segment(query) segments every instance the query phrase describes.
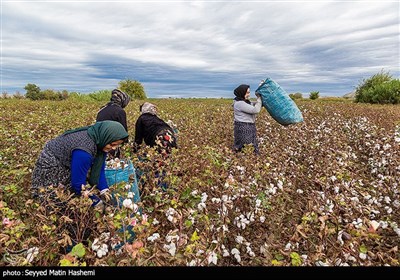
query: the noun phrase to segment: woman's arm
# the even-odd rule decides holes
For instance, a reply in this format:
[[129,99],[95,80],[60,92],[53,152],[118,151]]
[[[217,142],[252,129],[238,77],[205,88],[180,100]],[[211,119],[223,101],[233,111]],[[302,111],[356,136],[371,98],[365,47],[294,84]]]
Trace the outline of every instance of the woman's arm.
[[121,124],[123,125],[127,132],[128,132],[127,122],[126,113],[124,110],[121,110],[120,114],[119,112],[119,117],[118,117],[120,121]]
[[144,138],[142,126],[141,117],[139,117],[135,125],[135,142],[138,146],[139,145],[143,142],[143,138]]
[[83,150],[77,149],[72,152],[71,167],[71,185],[72,189],[76,194],[81,195],[82,185],[84,186],[88,183],[86,182],[88,172],[93,162],[93,157],[87,152]]
[[105,171],[105,162],[104,160],[101,171],[100,172],[99,182],[98,183],[97,188],[101,191],[109,188],[109,187],[106,180]]
[[261,100],[262,99],[258,97],[255,105],[249,104],[243,101],[244,102],[235,102],[235,104],[234,106],[240,111],[244,112],[248,114],[257,114],[260,112],[262,103]]

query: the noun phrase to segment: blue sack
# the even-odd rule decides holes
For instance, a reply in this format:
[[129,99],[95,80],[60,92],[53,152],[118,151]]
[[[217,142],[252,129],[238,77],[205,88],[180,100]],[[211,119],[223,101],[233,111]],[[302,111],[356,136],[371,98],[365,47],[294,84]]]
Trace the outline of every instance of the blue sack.
[[[121,208],[124,200],[128,197],[128,192],[134,192],[133,202],[135,203],[140,202],[140,194],[137,180],[136,175],[136,171],[131,161],[128,161],[126,166],[123,168],[105,168],[105,174],[106,180],[109,186],[115,185],[115,188],[112,192],[112,202],[115,207]],[[136,237],[135,233],[132,225],[128,225],[120,228],[116,231],[120,234],[126,233],[126,242],[122,242],[115,245],[114,250],[118,250],[126,243],[130,243],[134,241]],[[127,189],[124,187],[129,184],[131,186]],[[140,208],[137,212],[141,214],[142,210]],[[125,163],[121,161],[122,165]]]
[[[120,194],[119,201],[115,201],[116,206],[121,206],[123,201],[127,196],[128,192],[133,192],[134,194],[133,202],[136,203],[140,201],[140,194],[137,180],[136,176],[136,172],[132,162],[128,160],[127,164],[128,166],[123,168],[109,169],[105,168],[105,174],[106,180],[109,186],[113,185],[117,185],[120,183],[125,182],[125,185],[130,184],[130,188],[125,190],[121,190],[120,187],[112,192],[112,196],[115,200],[116,192]],[[122,192],[122,197],[121,195]]]
[[280,85],[268,77],[264,82],[259,85],[255,92],[261,95],[262,102],[262,106],[266,109],[273,119],[282,125],[286,125],[298,123],[303,121],[303,117],[301,112],[294,101],[290,97],[280,86]]

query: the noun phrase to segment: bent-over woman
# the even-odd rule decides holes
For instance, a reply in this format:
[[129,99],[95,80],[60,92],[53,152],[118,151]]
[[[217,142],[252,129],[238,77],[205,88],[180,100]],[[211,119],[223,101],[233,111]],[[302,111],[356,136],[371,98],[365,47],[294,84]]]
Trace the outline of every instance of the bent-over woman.
[[157,116],[157,108],[153,103],[146,102],[140,106],[140,110],[141,114],[137,120],[135,126],[135,142],[137,150],[142,143],[144,139],[145,144],[151,147],[156,146],[159,153],[166,155],[171,153],[172,148],[177,148],[177,144],[175,135],[173,129],[163,120]]
[[[128,134],[124,127],[119,122],[113,121],[101,121],[89,126],[78,128],[64,132],[63,134],[47,142],[38,158],[32,174],[32,185],[34,197],[39,195],[39,188],[51,186],[55,187],[64,186],[68,188],[76,194],[81,196],[82,187],[88,183],[92,186],[96,186],[100,192],[101,196],[109,199],[108,186],[105,175],[105,162],[107,153],[115,149],[128,140]],[[101,201],[93,200],[96,204]]]

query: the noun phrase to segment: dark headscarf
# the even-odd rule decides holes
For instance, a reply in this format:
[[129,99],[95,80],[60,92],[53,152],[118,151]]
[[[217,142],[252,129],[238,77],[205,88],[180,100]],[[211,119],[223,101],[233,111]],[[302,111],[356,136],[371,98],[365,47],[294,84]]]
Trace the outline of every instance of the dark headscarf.
[[123,108],[125,108],[128,104],[130,102],[130,98],[129,95],[122,91],[117,89],[114,89],[111,96],[110,103],[114,103],[121,106]]
[[247,91],[250,87],[250,86],[245,84],[241,84],[241,85],[237,87],[234,91],[234,95],[236,96],[234,99],[234,100],[239,101],[244,101],[249,104],[251,104],[251,102],[249,100],[245,99],[245,94],[246,96]]
[[97,147],[97,151],[93,165],[91,169],[89,180],[89,184],[93,186],[98,184],[99,179],[102,166],[105,159],[105,154],[102,150],[106,145],[116,141],[121,140],[127,141],[128,137],[128,134],[124,127],[119,122],[106,120],[108,121],[103,121],[97,122],[93,125],[66,131],[63,135],[79,131],[86,130],[91,139],[96,143]]

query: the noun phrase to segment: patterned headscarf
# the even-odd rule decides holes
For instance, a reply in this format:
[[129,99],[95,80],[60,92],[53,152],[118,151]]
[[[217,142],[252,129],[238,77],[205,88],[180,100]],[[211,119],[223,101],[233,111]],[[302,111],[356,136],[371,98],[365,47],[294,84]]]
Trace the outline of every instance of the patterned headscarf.
[[157,115],[157,109],[156,105],[153,104],[148,102],[145,102],[144,104],[140,106],[140,108],[141,114],[148,113],[155,115]]
[[98,122],[90,126],[82,127],[66,131],[63,135],[73,133],[79,131],[86,130],[91,139],[96,143],[97,147],[97,152],[94,161],[94,163],[91,169],[89,180],[89,184],[93,186],[98,184],[100,176],[101,169],[106,155],[102,150],[106,145],[116,141],[121,140],[127,141],[129,136],[127,132],[120,122],[112,121],[107,120]]
[[117,89],[115,89],[112,91],[111,100],[110,98],[111,103],[114,103],[119,105],[123,108],[125,108],[128,104],[130,102],[130,98],[129,95],[122,91]]

